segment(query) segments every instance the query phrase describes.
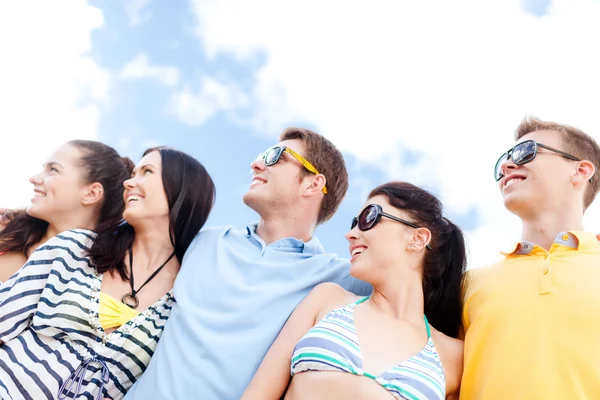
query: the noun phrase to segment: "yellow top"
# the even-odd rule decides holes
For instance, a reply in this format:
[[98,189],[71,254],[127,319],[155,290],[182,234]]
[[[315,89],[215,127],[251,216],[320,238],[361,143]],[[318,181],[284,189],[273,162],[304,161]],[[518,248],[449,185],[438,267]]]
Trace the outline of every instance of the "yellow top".
[[118,328],[139,314],[138,311],[117,300],[113,297],[103,292],[100,292],[99,299],[99,320],[102,327],[104,329]]
[[465,333],[465,364],[460,396],[460,400],[483,399],[600,399],[600,246],[595,235],[583,232],[560,232],[549,251],[531,243],[523,242],[514,246],[502,261],[492,266],[469,271],[463,313],[463,329]]

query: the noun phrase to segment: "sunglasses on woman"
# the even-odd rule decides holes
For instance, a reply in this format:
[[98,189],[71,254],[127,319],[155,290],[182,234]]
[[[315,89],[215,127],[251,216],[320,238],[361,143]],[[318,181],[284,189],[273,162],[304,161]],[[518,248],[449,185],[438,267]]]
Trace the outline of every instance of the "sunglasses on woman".
[[501,156],[496,163],[494,170],[494,177],[496,181],[499,181],[504,175],[502,171],[502,164],[506,161],[512,158],[514,165],[522,165],[530,162],[534,160],[538,153],[538,148],[543,148],[558,154],[568,159],[575,161],[581,161],[580,159],[567,153],[561,151],[532,140],[526,140],[516,145]]
[[[419,226],[413,223],[384,212],[379,204],[370,204],[364,208],[357,218],[353,216],[351,228],[352,229],[358,225],[359,230],[364,231],[368,231],[377,225],[383,216],[413,228],[420,228]],[[431,246],[427,243],[426,248],[431,250]]]
[[[292,150],[286,146],[275,146],[262,153],[257,156],[257,160],[262,159],[266,166],[271,166],[277,163],[280,159],[283,153],[285,152],[289,154],[297,160],[310,172],[316,175],[320,174],[316,168],[307,160],[299,154]],[[322,190],[324,194],[327,194],[327,189],[325,185]]]

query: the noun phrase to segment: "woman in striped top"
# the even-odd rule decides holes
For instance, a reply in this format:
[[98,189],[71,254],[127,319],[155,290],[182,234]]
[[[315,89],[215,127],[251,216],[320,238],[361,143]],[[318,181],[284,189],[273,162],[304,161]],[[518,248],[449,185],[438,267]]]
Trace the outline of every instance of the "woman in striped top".
[[21,270],[0,287],[0,338],[4,343],[0,348],[0,399],[120,399],[143,372],[150,360],[175,300],[171,291],[183,254],[206,220],[214,202],[214,185],[204,167],[190,156],[172,149],[156,148],[147,151],[130,178],[123,183],[126,206],[123,216],[126,221],[116,229],[93,232],[81,229],[61,233],[36,250]]
[[73,140],[59,147],[45,162],[42,170],[30,178],[34,193],[30,203],[25,210],[1,211],[4,215],[0,222],[0,283],[5,281],[18,270],[37,247],[60,232],[76,228],[84,228],[93,230],[100,224],[100,230],[110,226],[116,227],[121,220],[124,207],[122,195],[122,182],[129,177],[134,165],[130,158],[122,157],[111,147],[99,142],[83,140]]
[[392,181],[374,189],[369,196],[368,204],[352,222],[352,228],[346,237],[350,243],[351,275],[374,285],[371,297],[359,298],[332,283],[318,285],[296,309],[275,341],[242,398],[247,399],[279,399],[287,391],[285,399],[390,399],[433,400],[458,397],[462,369],[463,343],[457,339],[460,323],[462,277],[466,266],[466,253],[463,235],[459,228],[442,216],[442,205],[433,195],[411,184]]

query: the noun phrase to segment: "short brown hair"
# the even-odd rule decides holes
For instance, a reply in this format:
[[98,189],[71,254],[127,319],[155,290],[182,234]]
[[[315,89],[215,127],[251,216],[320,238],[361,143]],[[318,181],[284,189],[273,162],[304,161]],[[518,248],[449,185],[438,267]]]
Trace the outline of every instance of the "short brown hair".
[[348,188],[348,174],[346,168],[344,159],[340,151],[328,140],[324,137],[312,131],[302,128],[291,127],[286,129],[280,136],[280,141],[289,140],[298,140],[302,141],[305,147],[306,154],[303,154],[311,164],[322,174],[326,177],[326,185],[328,193],[324,197],[318,217],[317,224],[323,223],[332,217],[338,208],[346,193]]
[[593,163],[596,170],[595,176],[592,179],[584,197],[584,209],[588,208],[595,198],[600,189],[600,148],[595,140],[590,136],[579,129],[571,126],[548,121],[543,121],[535,117],[530,116],[526,116],[517,128],[515,132],[515,141],[529,133],[544,130],[555,131],[561,134],[565,148],[560,149],[582,160],[587,160]]

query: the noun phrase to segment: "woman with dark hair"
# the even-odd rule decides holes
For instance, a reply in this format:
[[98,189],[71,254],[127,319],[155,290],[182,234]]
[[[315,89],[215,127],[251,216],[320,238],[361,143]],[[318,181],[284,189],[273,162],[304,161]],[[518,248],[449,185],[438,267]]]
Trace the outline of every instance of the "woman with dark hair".
[[73,140],[63,145],[48,158],[40,172],[30,178],[30,182],[34,185],[34,196],[26,209],[3,213],[7,216],[0,224],[0,282],[4,282],[19,269],[38,246],[63,231],[71,229],[82,228],[90,230],[116,228],[122,219],[122,214],[125,206],[122,195],[122,182],[129,177],[134,165],[129,158],[122,157],[111,147],[99,142],[83,140]]
[[160,147],[147,150],[128,180],[123,183],[122,197],[125,201],[124,222],[117,227],[92,231],[81,229],[64,232],[51,239],[35,251],[21,270],[0,287],[0,339],[5,342],[0,348],[0,399],[103,398],[120,399],[147,367],[174,303],[172,287],[185,251],[206,221],[214,203],[215,191],[213,181],[203,166],[193,158],[176,150]]
[[287,389],[286,399],[419,399],[433,400],[458,397],[462,369],[463,343],[457,339],[460,323],[462,281],[466,263],[465,243],[461,229],[442,216],[442,205],[436,197],[426,191],[408,183],[392,182],[375,188],[370,194],[367,204],[352,223],[352,228],[346,237],[350,243],[351,275],[372,284],[373,292],[370,297],[360,298],[331,283],[318,285],[294,311],[266,356],[242,399],[280,399]]

